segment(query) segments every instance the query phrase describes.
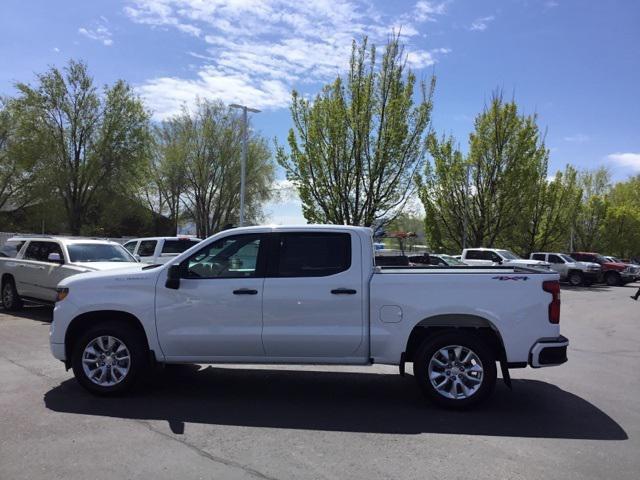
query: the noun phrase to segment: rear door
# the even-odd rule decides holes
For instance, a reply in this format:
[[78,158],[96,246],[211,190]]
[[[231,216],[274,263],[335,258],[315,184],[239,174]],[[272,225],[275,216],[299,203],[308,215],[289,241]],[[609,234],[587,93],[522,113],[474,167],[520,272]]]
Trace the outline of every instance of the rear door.
[[262,339],[266,355],[270,357],[287,357],[346,358],[355,356],[364,338],[363,284],[360,260],[362,256],[361,247],[358,236],[345,232],[285,232],[274,234],[263,298],[263,326]]

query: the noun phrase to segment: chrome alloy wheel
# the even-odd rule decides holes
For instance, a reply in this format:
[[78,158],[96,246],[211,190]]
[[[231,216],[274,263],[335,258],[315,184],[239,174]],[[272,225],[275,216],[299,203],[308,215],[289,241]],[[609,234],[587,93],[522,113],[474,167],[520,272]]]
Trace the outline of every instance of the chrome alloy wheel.
[[441,395],[447,398],[461,400],[468,398],[475,394],[482,384],[484,372],[479,356],[469,348],[458,345],[450,345],[437,350],[429,361],[428,370],[429,380],[436,391]]
[[110,387],[119,383],[124,380],[129,372],[131,364],[130,352],[124,343],[118,338],[111,336],[104,335],[93,339],[88,343],[83,352],[82,357],[82,364],[83,370],[87,378],[91,380],[94,384],[104,387]]

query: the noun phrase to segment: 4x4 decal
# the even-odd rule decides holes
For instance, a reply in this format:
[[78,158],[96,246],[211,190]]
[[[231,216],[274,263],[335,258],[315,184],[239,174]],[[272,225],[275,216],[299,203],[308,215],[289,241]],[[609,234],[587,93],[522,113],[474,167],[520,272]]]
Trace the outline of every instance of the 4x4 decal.
[[511,280],[516,281],[523,280],[521,281],[526,281],[530,278],[527,276],[515,276],[502,275],[498,276],[495,276],[491,278],[495,280],[506,281]]

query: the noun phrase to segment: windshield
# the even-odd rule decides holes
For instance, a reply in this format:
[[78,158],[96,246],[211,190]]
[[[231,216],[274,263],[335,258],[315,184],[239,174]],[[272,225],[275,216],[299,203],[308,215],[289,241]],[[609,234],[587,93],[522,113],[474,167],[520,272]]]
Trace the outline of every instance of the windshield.
[[452,266],[459,265],[466,265],[465,263],[449,255],[440,255],[440,256],[447,264]]
[[577,261],[571,257],[571,256],[563,254],[561,254],[560,257],[566,262],[570,263],[574,263]]
[[122,246],[118,245],[91,243],[85,244],[72,244],[68,245],[68,251],[71,262],[135,262],[135,260]]
[[499,254],[503,257],[508,260],[517,260],[522,258],[512,252],[507,250],[498,250]]

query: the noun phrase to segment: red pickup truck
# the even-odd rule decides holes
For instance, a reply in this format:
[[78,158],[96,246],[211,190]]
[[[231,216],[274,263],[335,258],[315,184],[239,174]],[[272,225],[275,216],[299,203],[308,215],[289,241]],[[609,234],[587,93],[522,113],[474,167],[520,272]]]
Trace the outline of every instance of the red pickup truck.
[[578,261],[589,262],[594,262],[600,264],[602,268],[601,276],[603,277],[600,280],[611,286],[618,286],[635,281],[638,274],[633,267],[628,264],[608,261],[605,257],[597,253],[589,252],[573,252],[569,255]]

